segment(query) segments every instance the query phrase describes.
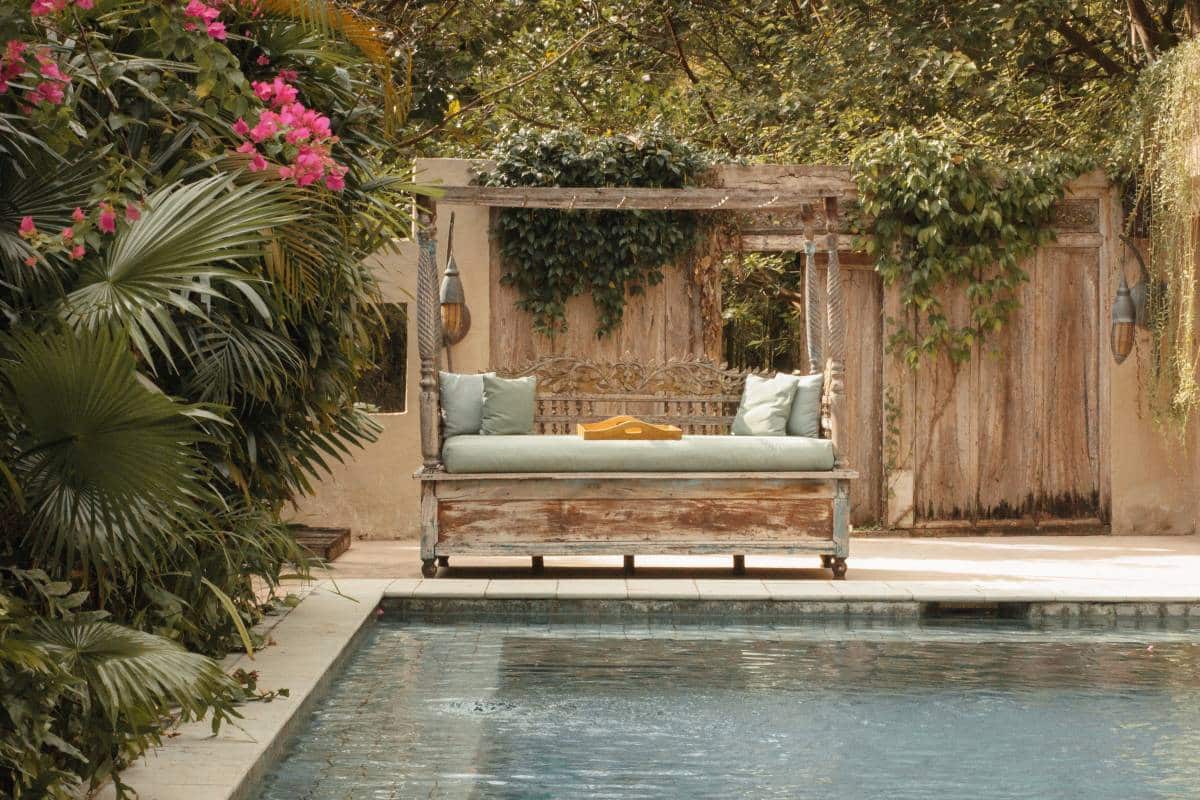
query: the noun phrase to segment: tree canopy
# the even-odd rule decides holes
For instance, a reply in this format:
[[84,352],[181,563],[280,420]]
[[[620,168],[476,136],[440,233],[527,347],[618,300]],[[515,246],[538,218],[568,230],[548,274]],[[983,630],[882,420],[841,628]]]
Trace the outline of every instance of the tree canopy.
[[908,128],[984,147],[1005,157],[1054,150],[1092,159],[1116,174],[1129,169],[1125,116],[1141,69],[1194,30],[1198,20],[1197,3],[1106,0],[901,0],[671,0],[667,2],[530,0],[417,2],[370,0],[359,5],[389,21],[399,50],[412,57],[413,106],[405,139],[428,154],[477,154],[506,129],[571,127],[598,134],[659,126],[699,144],[750,160],[845,162],[857,144],[884,132]]

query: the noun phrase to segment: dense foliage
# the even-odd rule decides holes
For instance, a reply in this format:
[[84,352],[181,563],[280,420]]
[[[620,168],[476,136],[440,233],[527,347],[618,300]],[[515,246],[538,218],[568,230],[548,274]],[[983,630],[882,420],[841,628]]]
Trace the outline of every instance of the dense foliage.
[[171,717],[228,716],[239,690],[208,657],[255,644],[249,631],[289,562],[304,562],[278,513],[328,462],[374,436],[374,425],[355,404],[355,379],[371,363],[377,291],[363,258],[408,229],[404,184],[385,162],[397,104],[382,51],[362,21],[326,4],[305,0],[142,2],[131,0],[0,0],[0,460],[0,796],[65,798],[78,780],[101,780],[154,740]]
[[[502,209],[497,227],[505,270],[502,280],[520,291],[519,307],[532,314],[536,330],[549,336],[565,328],[565,306],[570,297],[589,293],[598,311],[597,337],[607,335],[621,322],[626,298],[662,281],[662,268],[682,257],[698,242],[703,222],[697,214],[660,211],[550,211],[539,209]],[[570,130],[541,135],[524,131],[504,140],[494,152],[495,167],[479,180],[494,186],[627,187],[677,188],[694,183],[709,166],[704,156],[683,143],[658,133],[588,137]]]
[[1198,295],[1196,210],[1200,205],[1196,182],[1196,150],[1200,137],[1200,41],[1194,40],[1179,47],[1147,71],[1137,97],[1142,126],[1136,138],[1142,170],[1141,199],[1150,219],[1148,324],[1154,334],[1155,345],[1149,354],[1149,387],[1152,409],[1161,422],[1169,422],[1182,432],[1200,409],[1200,299]]
[[[978,343],[1002,327],[1018,304],[1015,290],[1028,278],[1021,263],[1053,236],[1050,228],[1055,202],[1062,198],[1065,182],[1080,172],[1083,165],[1072,159],[1044,158],[1013,164],[990,160],[979,150],[941,139],[925,139],[912,132],[902,132],[863,144],[852,162],[867,230],[861,245],[873,259],[885,285],[898,284],[905,319],[894,321],[888,347],[912,367],[927,355],[944,352],[955,362],[967,361]],[[956,320],[947,309],[949,290],[966,298],[970,316]]]

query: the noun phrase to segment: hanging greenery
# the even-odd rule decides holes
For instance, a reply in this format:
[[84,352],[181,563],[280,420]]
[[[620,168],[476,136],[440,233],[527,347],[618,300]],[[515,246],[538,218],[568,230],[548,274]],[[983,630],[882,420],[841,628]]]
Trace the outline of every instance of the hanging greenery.
[[[566,330],[566,301],[577,295],[590,294],[598,312],[597,338],[610,334],[622,319],[626,298],[662,281],[663,267],[684,257],[701,239],[704,221],[699,214],[662,211],[566,211],[538,209],[503,209],[497,227],[505,271],[501,282],[517,288],[521,296],[518,307],[532,314],[535,330],[548,336]],[[496,168],[478,177],[481,184],[495,186],[624,187],[678,188],[696,183],[712,163],[703,154],[664,134],[651,132],[628,136],[589,137],[574,131],[558,131],[545,134],[521,132],[503,141],[494,153]]]
[[[1079,159],[1054,156],[1013,163],[994,159],[978,149],[953,140],[923,137],[912,131],[887,134],[866,143],[855,152],[852,164],[861,200],[861,245],[874,259],[885,285],[899,285],[904,318],[890,321],[889,350],[913,367],[926,356],[944,351],[955,364],[968,361],[976,344],[1003,327],[1018,304],[1016,290],[1028,277],[1020,264],[1054,235],[1050,227],[1054,205],[1062,196],[1066,183],[1086,168]],[[946,308],[947,290],[965,293],[971,311],[967,320],[955,320]]]
[[1151,408],[1159,422],[1176,425],[1182,432],[1200,406],[1200,339],[1196,328],[1200,305],[1197,293],[1197,210],[1200,198],[1194,183],[1200,172],[1200,41],[1193,39],[1179,46],[1144,71],[1138,91],[1139,125],[1134,138],[1140,150],[1138,183],[1141,203],[1149,211],[1150,226],[1147,320],[1155,343],[1149,355],[1150,365],[1148,387]]

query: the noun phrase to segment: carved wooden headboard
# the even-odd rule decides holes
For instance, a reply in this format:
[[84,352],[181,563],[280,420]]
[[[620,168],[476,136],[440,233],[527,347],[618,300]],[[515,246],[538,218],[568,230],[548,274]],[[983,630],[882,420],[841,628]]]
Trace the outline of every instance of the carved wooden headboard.
[[728,433],[735,415],[747,373],[701,359],[670,360],[664,363],[643,363],[628,359],[615,362],[601,362],[556,355],[520,368],[497,369],[497,373],[505,377],[537,376],[538,382],[538,401],[535,413],[535,432],[557,434],[574,433],[574,423],[595,421],[620,414],[630,414],[649,421],[678,425],[688,434],[717,434]]

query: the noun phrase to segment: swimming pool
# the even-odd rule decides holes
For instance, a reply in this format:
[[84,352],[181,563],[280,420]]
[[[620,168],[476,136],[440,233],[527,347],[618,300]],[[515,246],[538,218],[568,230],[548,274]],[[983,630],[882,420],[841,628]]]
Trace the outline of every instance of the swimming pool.
[[261,787],[258,800],[385,800],[389,798],[974,798],[1195,798],[1200,792],[1200,630],[1180,627],[1070,628],[1001,621],[888,623],[844,620],[794,625],[728,625],[671,623],[503,622],[422,623],[384,618],[368,630],[308,724]]

